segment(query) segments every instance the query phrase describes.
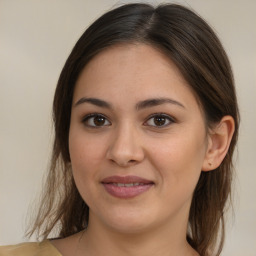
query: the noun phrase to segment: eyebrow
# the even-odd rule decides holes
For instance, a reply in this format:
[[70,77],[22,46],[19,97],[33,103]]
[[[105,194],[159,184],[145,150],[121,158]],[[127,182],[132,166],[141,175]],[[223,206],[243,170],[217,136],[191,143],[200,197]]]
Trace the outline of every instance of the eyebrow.
[[88,98],[84,97],[80,99],[75,103],[75,106],[77,106],[84,103],[88,103],[101,107],[110,109],[112,108],[111,104],[103,100],[95,98]]
[[[138,102],[135,107],[138,110],[144,109],[150,107],[152,107],[168,103],[176,105],[185,109],[185,106],[181,103],[175,100],[168,98],[151,98],[153,99],[149,99]],[[113,108],[111,104],[103,100],[96,98],[89,98],[83,97],[77,101],[74,106],[77,106],[84,103],[88,103],[101,107],[109,109],[111,109]]]
[[152,107],[168,103],[176,105],[185,109],[185,106],[181,103],[175,100],[168,98],[154,98],[152,99],[148,99],[137,103],[136,105],[136,109],[139,110],[150,107]]

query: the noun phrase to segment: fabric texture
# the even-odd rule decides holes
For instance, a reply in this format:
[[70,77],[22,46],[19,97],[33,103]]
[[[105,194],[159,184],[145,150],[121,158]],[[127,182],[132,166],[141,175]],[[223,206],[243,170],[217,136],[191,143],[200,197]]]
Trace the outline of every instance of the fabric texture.
[[49,240],[45,240],[41,242],[35,242],[23,243],[15,245],[4,246],[0,246],[0,256],[62,256],[58,250],[53,246]]

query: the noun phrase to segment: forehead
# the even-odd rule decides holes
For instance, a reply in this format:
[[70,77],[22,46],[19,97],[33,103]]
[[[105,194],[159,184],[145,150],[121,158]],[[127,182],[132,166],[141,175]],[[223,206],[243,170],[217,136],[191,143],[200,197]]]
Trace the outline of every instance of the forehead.
[[145,98],[160,97],[168,95],[187,102],[195,100],[192,90],[184,78],[175,64],[163,53],[159,50],[151,46],[143,44],[124,44],[113,46],[103,51],[94,57],[85,67],[81,73],[77,81],[74,94],[74,100],[82,96],[94,97],[96,96],[101,97],[107,100],[115,100],[117,97],[126,99],[131,96],[130,101],[135,100],[144,100]]

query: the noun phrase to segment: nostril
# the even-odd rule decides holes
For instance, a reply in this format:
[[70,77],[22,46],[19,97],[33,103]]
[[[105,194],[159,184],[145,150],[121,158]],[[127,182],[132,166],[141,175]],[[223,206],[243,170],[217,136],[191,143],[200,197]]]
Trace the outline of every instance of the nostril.
[[114,159],[110,159],[111,162],[123,167],[128,167],[137,163],[137,161],[132,159],[127,161],[119,161]]

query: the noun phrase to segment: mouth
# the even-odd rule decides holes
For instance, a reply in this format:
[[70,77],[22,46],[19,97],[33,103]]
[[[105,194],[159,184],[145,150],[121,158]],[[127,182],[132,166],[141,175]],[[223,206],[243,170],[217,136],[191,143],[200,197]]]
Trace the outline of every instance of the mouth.
[[154,184],[154,182],[137,176],[112,176],[104,179],[101,182],[107,192],[111,195],[115,197],[126,199],[135,197],[149,190]]

